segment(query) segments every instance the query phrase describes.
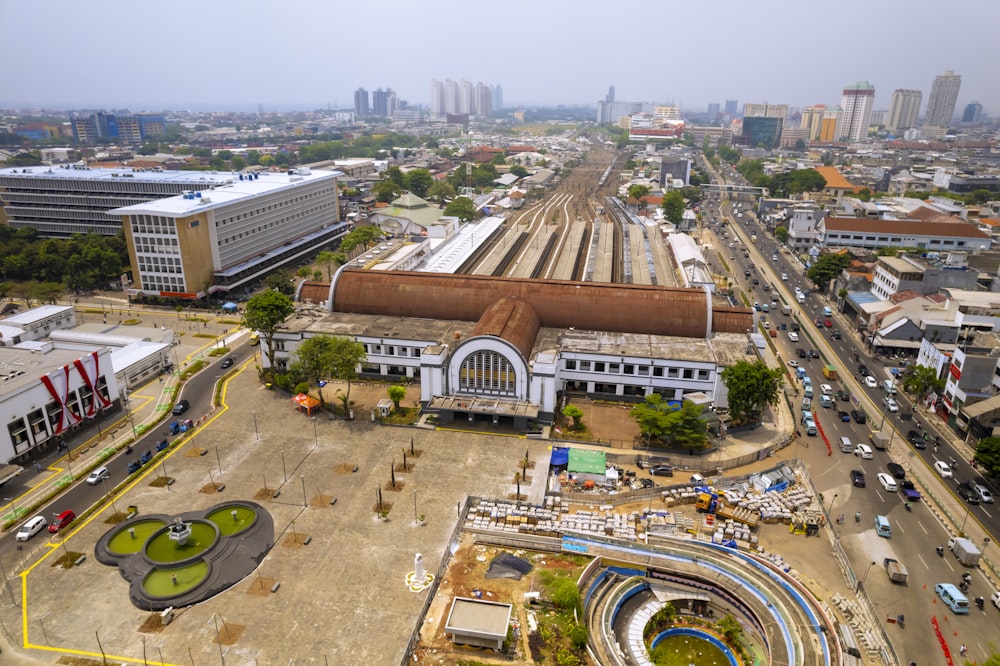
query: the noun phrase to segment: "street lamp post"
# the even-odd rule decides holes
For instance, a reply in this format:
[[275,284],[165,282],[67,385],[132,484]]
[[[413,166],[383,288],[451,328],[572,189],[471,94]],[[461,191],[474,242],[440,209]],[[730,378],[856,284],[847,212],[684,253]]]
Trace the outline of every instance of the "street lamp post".
[[256,441],[259,441],[260,439],[257,421],[256,416],[256,412],[252,410],[252,415],[255,432],[255,435]]
[[863,577],[858,583],[856,588],[856,592],[859,592],[863,587],[869,573],[871,569],[876,563],[875,561],[872,561],[867,568]]
[[301,482],[303,495],[303,505],[306,509],[308,506],[306,491],[306,487],[304,479],[304,475],[300,475]]
[[317,417],[312,417],[312,421],[314,433],[314,447],[318,447],[318,438],[317,421]]
[[284,451],[282,450],[281,449],[280,454],[284,478],[284,482],[287,483],[287,473],[284,456]]

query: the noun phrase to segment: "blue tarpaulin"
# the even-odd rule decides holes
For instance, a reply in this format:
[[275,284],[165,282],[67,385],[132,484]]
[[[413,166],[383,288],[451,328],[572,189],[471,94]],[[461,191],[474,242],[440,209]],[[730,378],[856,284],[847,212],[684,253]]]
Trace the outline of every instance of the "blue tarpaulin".
[[231,302],[225,302],[221,307],[221,309],[231,312],[235,312],[239,306],[235,303]]
[[555,467],[568,465],[570,448],[566,447],[553,447],[550,459],[550,465]]

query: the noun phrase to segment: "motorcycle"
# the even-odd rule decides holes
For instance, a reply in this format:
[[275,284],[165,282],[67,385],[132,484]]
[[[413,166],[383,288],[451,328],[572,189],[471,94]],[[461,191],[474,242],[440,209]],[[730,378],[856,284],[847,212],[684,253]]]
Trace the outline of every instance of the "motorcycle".
[[904,505],[907,512],[912,512],[911,504],[908,502],[907,501]]
[[944,555],[944,546],[940,545],[936,547],[936,552],[939,557],[943,557]]
[[969,589],[970,583],[966,581],[964,581],[960,583],[959,587],[962,592],[966,592]]
[[984,606],[984,598],[981,596],[979,596],[975,598],[974,602],[978,609],[983,610]]
[[861,519],[861,515],[860,512],[856,512],[855,517],[855,519],[856,523],[860,523]]
[[133,449],[131,445],[128,445],[125,450],[126,455],[129,454],[133,453]]

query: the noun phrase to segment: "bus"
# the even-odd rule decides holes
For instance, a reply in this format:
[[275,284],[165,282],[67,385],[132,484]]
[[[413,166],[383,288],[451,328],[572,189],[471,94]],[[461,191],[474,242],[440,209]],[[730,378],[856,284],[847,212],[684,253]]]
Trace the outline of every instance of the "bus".
[[252,332],[249,339],[249,343],[251,346],[255,346],[259,344],[260,340],[259,339],[259,332]]

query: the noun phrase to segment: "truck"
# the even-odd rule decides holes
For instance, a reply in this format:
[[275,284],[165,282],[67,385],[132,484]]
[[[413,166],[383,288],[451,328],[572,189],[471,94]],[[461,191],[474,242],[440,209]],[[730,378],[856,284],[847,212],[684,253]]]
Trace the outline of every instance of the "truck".
[[788,304],[784,304],[781,306],[781,310],[782,314],[787,316],[791,314],[792,309],[790,305]]
[[717,494],[706,489],[698,494],[696,501],[696,510],[703,513],[713,514],[720,518],[733,520],[747,525],[752,528],[757,528],[759,520],[759,513],[748,509],[735,506],[728,506]]
[[977,565],[981,556],[981,552],[973,542],[968,539],[961,537],[949,539],[948,547],[962,565],[972,567]]
[[874,448],[878,450],[886,450],[888,447],[891,440],[891,432],[887,432],[883,430],[881,431],[871,431],[869,437],[870,440]]
[[836,368],[831,364],[826,364],[823,368],[823,374],[828,380],[835,381],[838,379],[838,374]]
[[907,582],[908,573],[904,565],[895,559],[891,558],[884,558],[884,567],[891,582],[903,584]]
[[904,495],[905,501],[910,502],[920,501],[922,496],[920,492],[915,487],[914,483],[907,479],[903,479],[901,483],[903,495]]

